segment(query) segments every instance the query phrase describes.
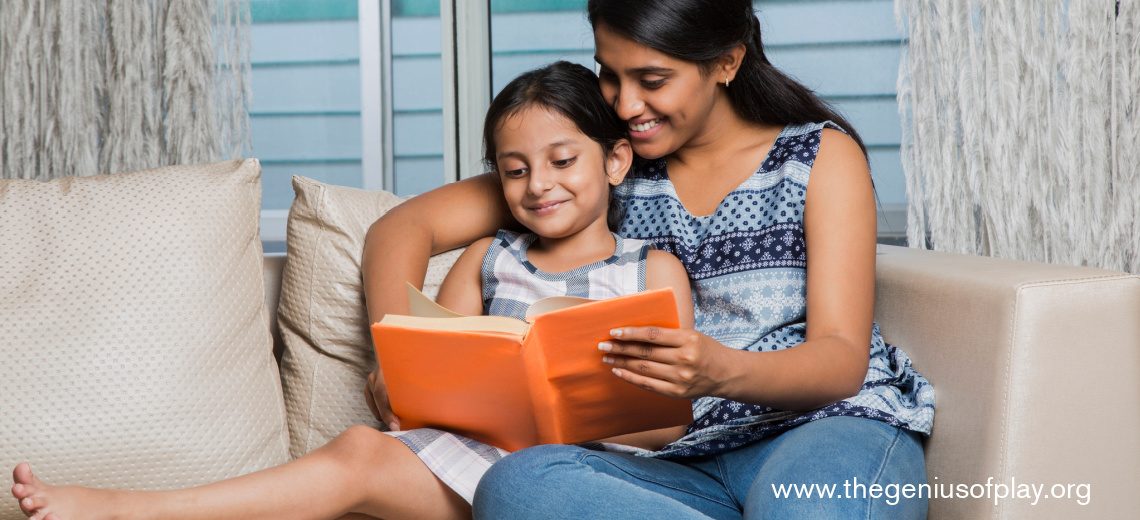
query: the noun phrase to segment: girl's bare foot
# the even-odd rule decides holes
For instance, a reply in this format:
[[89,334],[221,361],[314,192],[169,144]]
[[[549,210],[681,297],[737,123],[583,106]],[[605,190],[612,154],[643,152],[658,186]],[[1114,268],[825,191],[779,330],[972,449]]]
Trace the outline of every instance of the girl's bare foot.
[[121,492],[77,487],[48,486],[34,476],[28,463],[24,462],[17,465],[13,472],[14,485],[11,490],[25,515],[34,520],[108,520],[120,516],[114,513],[122,510],[116,507],[122,503],[118,498]]
[[289,463],[226,480],[188,489],[155,491],[111,490],[47,485],[34,476],[28,463],[20,463],[13,472],[12,495],[18,500],[25,515],[36,520],[193,520],[202,519],[267,520],[340,518],[352,510],[379,518],[421,519],[425,518],[470,519],[471,511],[468,503],[439,480],[403,442],[366,426],[354,426],[317,450]]

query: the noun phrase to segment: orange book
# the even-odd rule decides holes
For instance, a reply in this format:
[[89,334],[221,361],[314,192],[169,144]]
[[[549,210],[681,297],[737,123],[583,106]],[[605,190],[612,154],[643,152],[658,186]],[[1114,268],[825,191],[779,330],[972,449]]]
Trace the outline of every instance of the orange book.
[[640,388],[618,378],[603,361],[597,343],[610,339],[609,330],[624,326],[679,327],[673,289],[659,289],[603,300],[563,297],[546,298],[531,305],[525,321],[509,317],[458,315],[436,304],[409,284],[411,316],[389,315],[371,327],[378,358],[385,379],[392,408],[404,428],[430,427],[445,430],[511,451],[541,444],[574,443],[691,423],[691,401],[666,397]]

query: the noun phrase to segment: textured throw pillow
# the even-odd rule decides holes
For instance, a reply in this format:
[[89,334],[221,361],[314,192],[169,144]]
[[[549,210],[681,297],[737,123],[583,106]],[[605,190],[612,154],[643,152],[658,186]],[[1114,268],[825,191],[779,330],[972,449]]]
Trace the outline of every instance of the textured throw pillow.
[[[20,461],[29,461],[40,478],[49,483],[137,489],[170,489],[199,485],[287,462],[288,442],[283,401],[269,334],[259,230],[260,164],[252,159],[193,166],[175,166],[130,173],[42,181],[0,180],[0,470],[8,472]],[[0,518],[23,518],[11,496],[0,502]]]
[[[361,264],[365,234],[372,223],[402,201],[394,195],[383,191],[373,192],[324,184],[304,177],[293,176],[295,196],[287,224],[287,260],[284,271],[278,319],[285,348],[280,364],[291,438],[291,455],[296,458],[323,445],[350,426],[361,424],[382,428],[366,406],[364,392],[368,375],[376,365],[363,294]],[[423,292],[434,297],[442,280],[461,252],[457,250],[436,255],[430,261]]]

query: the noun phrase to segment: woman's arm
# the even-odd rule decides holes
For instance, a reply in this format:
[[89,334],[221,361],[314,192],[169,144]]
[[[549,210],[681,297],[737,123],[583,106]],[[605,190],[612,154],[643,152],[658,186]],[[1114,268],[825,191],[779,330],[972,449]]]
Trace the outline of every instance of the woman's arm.
[[[372,225],[366,236],[362,262],[363,285],[370,323],[375,323],[388,313],[406,314],[408,310],[405,283],[410,282],[421,290],[430,255],[464,246],[484,237],[491,236],[499,229],[516,227],[503,198],[500,182],[496,174],[484,174],[467,180],[449,184],[413,198],[394,208]],[[392,429],[399,429],[399,421],[391,411],[380,366],[370,374],[368,386],[365,390],[366,401],[375,416]]]
[[838,130],[826,129],[822,133],[819,151],[811,172],[804,210],[804,229],[807,251],[806,340],[802,345],[761,356],[740,356],[744,362],[734,384],[726,385],[725,394],[743,397],[746,402],[771,402],[784,409],[795,410],[813,409],[856,395],[860,390],[867,372],[873,321],[877,223],[874,192],[867,162],[855,141]]
[[858,394],[866,374],[873,318],[876,220],[873,189],[867,162],[855,142],[843,133],[825,128],[807,189],[804,222],[807,251],[807,330],[805,343],[781,351],[760,353],[729,349],[703,334],[688,329],[626,328],[615,331],[613,346],[614,362],[624,380],[668,396],[687,397],[714,396],[787,410],[810,410]]
[[409,281],[421,289],[430,255],[465,246],[483,237],[493,236],[499,229],[517,227],[503,199],[500,181],[496,174],[484,174],[469,179],[449,184],[410,199],[396,207],[372,224],[366,236],[362,262],[363,283],[370,322],[377,322],[387,313],[406,314],[408,308],[404,284]]

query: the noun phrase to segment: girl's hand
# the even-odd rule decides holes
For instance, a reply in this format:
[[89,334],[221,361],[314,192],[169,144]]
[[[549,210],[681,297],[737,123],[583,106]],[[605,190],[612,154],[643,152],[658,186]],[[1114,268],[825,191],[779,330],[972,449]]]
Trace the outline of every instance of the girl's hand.
[[725,388],[736,376],[732,360],[738,352],[722,345],[711,337],[691,329],[669,329],[657,327],[626,327],[612,330],[611,335],[616,339],[599,344],[599,349],[608,353],[602,360],[614,367],[615,375],[635,385],[669,397],[693,399],[708,396],[722,396]]
[[368,384],[364,390],[367,404],[373,415],[384,424],[392,431],[398,431],[400,428],[399,420],[395,415],[391,409],[390,402],[382,374],[379,368],[375,368],[370,374],[368,380]]

